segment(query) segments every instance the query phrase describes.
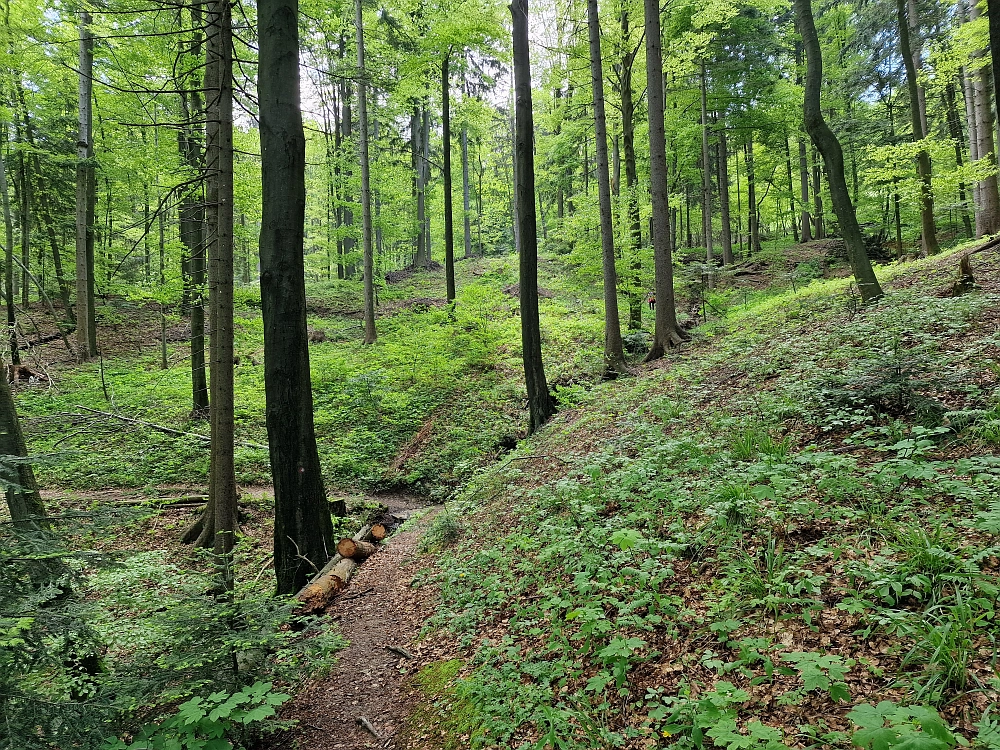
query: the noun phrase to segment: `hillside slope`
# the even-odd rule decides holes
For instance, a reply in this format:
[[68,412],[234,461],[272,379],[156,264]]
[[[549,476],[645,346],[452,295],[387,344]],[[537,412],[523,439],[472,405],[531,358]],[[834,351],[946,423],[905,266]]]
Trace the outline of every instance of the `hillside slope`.
[[931,712],[898,706],[932,705],[966,738],[994,748],[999,737],[988,713],[998,697],[995,615],[1000,527],[1000,368],[996,363],[1000,292],[996,251],[973,255],[979,291],[947,297],[959,263],[954,253],[883,270],[888,296],[876,306],[858,310],[844,280],[824,281],[731,313],[724,321],[699,328],[695,342],[635,376],[599,385],[568,404],[548,427],[465,488],[438,520],[443,545],[460,525],[465,533],[418,582],[439,586],[442,606],[427,637],[456,660],[431,663],[412,686],[425,703],[413,720],[406,747],[658,748],[848,747],[859,723],[884,732],[854,737],[859,744],[883,748],[908,740],[943,749],[959,741]]

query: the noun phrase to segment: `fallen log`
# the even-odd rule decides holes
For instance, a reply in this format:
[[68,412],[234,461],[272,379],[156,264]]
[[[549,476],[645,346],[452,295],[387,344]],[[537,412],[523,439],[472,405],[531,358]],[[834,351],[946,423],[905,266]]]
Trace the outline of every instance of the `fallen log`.
[[388,530],[386,526],[382,524],[376,524],[371,529],[371,537],[376,541],[383,541],[388,534]]
[[371,556],[376,550],[375,545],[369,542],[362,541],[358,541],[352,538],[344,538],[339,541],[337,547],[338,553],[345,558],[352,559],[360,562]]
[[[345,588],[358,564],[357,562],[338,553],[332,557],[322,569],[297,593],[296,598],[301,604],[301,611],[309,613],[320,611],[329,604],[330,599]],[[367,543],[372,537],[372,527],[365,526],[353,537],[353,541]]]

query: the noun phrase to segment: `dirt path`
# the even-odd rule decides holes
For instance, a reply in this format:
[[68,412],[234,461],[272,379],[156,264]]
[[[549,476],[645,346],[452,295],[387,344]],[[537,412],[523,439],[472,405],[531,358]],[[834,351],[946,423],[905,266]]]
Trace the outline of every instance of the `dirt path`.
[[[419,569],[417,561],[419,541],[438,508],[434,508],[393,535],[375,555],[359,567],[348,588],[328,610],[350,645],[338,654],[339,659],[331,675],[308,683],[281,712],[281,718],[298,720],[298,726],[292,731],[278,735],[269,746],[272,750],[295,747],[304,750],[358,750],[370,748],[395,748],[395,736],[402,728],[411,707],[404,683],[414,664],[386,647],[393,646],[415,653],[413,641],[430,611],[432,604],[425,589],[412,589],[409,584]],[[389,506],[390,512],[423,507],[415,498],[379,496],[378,500]],[[357,722],[363,716],[379,734],[379,740]]]

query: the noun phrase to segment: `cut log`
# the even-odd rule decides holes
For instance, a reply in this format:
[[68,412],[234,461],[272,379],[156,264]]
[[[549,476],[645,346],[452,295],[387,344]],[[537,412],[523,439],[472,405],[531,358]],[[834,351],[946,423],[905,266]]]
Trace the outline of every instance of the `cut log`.
[[362,541],[358,541],[352,538],[345,538],[340,540],[337,546],[337,552],[345,558],[353,559],[359,562],[364,560],[371,556],[376,550],[375,545],[369,542]]
[[385,539],[388,534],[388,530],[386,526],[382,524],[376,524],[371,529],[371,537],[376,541],[381,541]]
[[[338,554],[334,555],[309,583],[299,591],[296,597],[301,603],[301,611],[310,613],[320,611],[328,605],[333,597],[344,589],[357,566],[357,562]],[[368,542],[372,537],[372,527],[365,526],[352,539],[356,542]]]

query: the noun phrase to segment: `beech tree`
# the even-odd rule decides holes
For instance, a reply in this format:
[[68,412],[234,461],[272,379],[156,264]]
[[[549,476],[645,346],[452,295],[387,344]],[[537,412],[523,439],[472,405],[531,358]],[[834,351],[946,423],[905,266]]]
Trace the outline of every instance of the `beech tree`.
[[305,141],[300,108],[298,0],[262,0],[258,3],[260,128],[262,153],[261,296],[264,325],[266,420],[275,497],[274,557],[278,594],[289,594],[301,588],[332,554],[332,523],[323,483],[315,437],[306,319],[304,266],[305,166]]

